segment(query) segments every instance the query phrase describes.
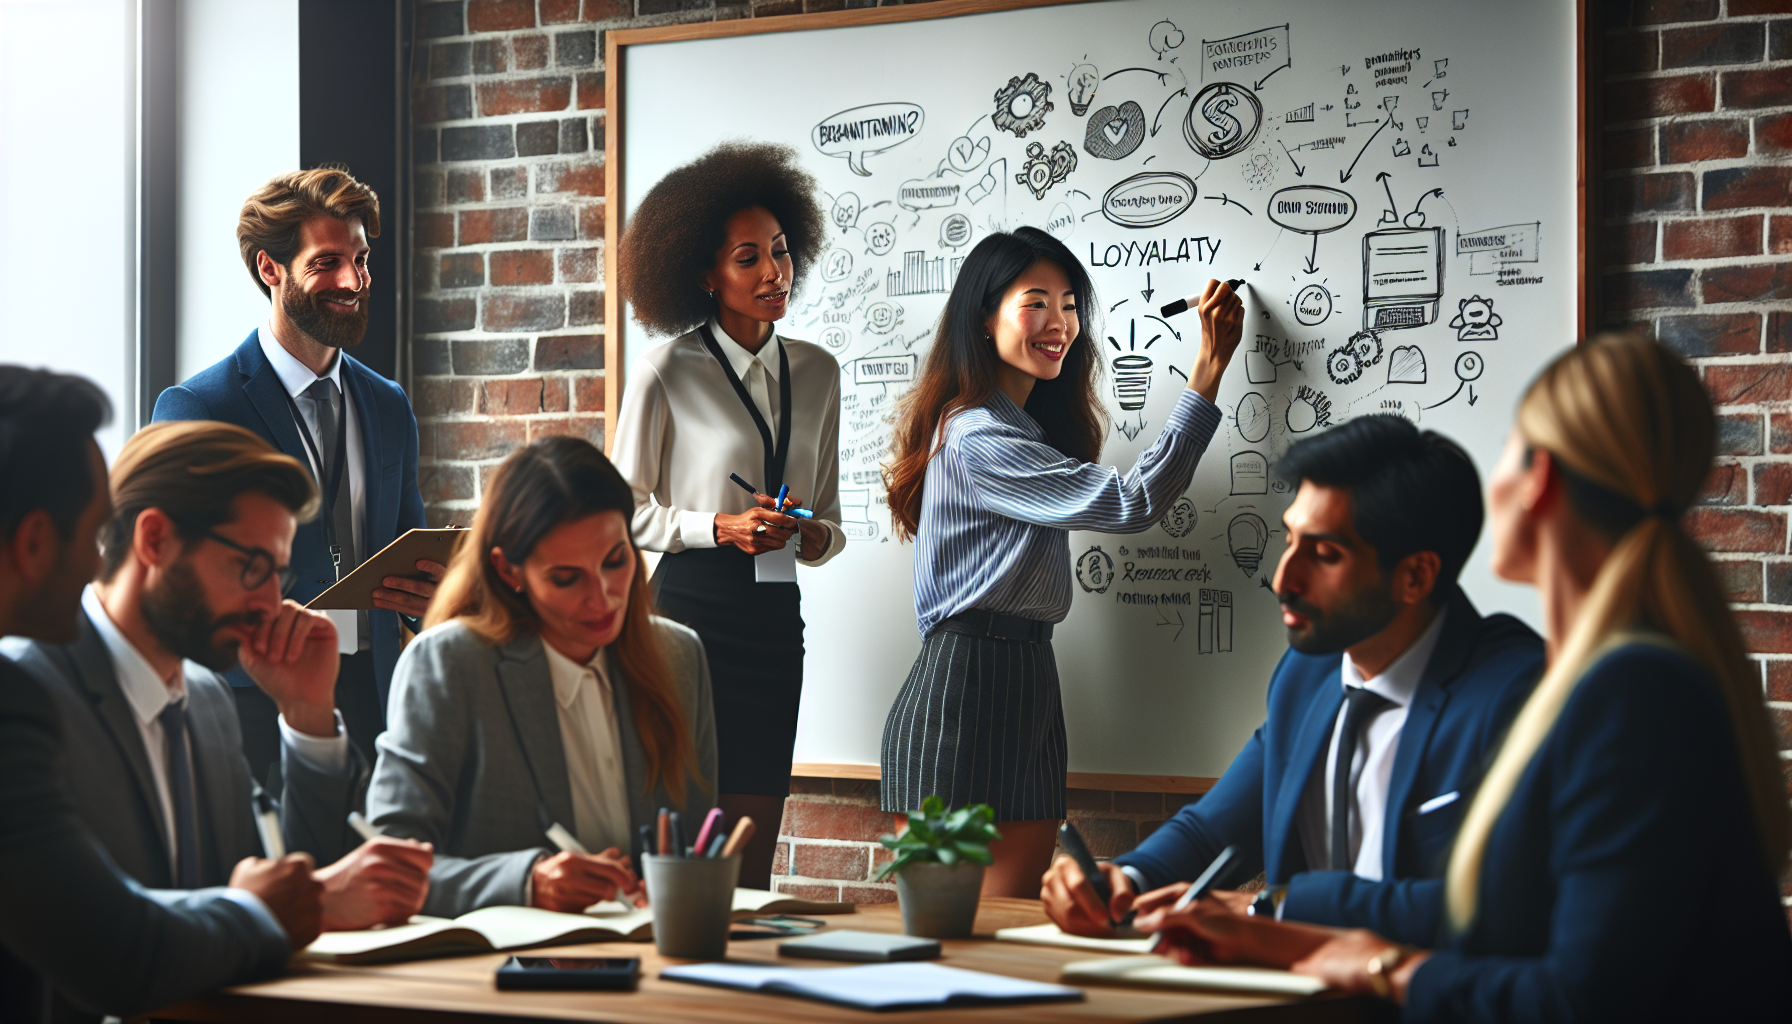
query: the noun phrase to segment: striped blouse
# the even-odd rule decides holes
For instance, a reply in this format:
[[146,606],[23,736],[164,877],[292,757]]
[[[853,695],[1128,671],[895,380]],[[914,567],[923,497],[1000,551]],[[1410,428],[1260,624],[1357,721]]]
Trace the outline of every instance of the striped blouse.
[[979,609],[1056,623],[1067,617],[1072,597],[1072,569],[1068,538],[1070,528],[1132,534],[1149,528],[1189,485],[1199,461],[1221,421],[1221,410],[1192,390],[1183,389],[1158,439],[1141,454],[1130,472],[1065,456],[1049,445],[1043,427],[998,389],[987,406],[961,412],[948,421],[943,444],[928,464],[917,533],[914,582],[918,626],[923,637],[944,620],[963,611]]

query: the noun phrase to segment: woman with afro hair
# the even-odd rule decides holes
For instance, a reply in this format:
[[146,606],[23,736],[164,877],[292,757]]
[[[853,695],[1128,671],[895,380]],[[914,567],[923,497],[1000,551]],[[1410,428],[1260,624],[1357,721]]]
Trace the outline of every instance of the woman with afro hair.
[[[719,753],[718,803],[731,819],[751,815],[759,826],[743,857],[740,885],[766,888],[789,779],[802,682],[804,647],[795,562],[821,566],[844,547],[838,492],[839,365],[824,348],[776,334],[798,276],[813,264],[825,237],[814,179],[798,167],[793,149],[767,144],[728,143],[669,173],[647,193],[632,217],[619,251],[619,285],[648,331],[675,339],[647,351],[633,366],[618,419],[613,461],[635,491],[634,538],[641,548],[665,552],[651,583],[663,614],[694,627],[705,644],[712,672]],[[787,486],[789,497],[780,508],[773,496]],[[732,474],[751,483],[754,493],[730,480]]]

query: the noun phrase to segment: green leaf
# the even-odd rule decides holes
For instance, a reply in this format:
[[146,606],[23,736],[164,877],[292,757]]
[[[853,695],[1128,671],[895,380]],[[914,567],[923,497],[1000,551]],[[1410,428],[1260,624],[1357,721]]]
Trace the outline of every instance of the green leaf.
[[987,865],[993,863],[993,857],[986,846],[967,843],[958,843],[957,847],[960,854],[966,859],[975,863]]
[[924,819],[911,817],[909,821],[909,829],[907,835],[929,842],[938,842],[935,832]]
[[920,810],[922,817],[937,817],[945,813],[945,806],[943,800],[937,795],[925,797],[922,803]]
[[959,856],[959,852],[954,846],[941,846],[936,851],[939,860],[942,864],[951,865],[957,863]]
[[964,829],[972,822],[973,814],[973,809],[965,808],[953,812],[945,821],[943,831],[949,835],[954,835]]

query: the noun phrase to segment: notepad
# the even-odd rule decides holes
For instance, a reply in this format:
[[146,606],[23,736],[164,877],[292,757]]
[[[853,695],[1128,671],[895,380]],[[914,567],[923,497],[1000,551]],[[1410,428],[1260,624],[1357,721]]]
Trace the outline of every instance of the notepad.
[[933,959],[941,954],[941,946],[937,939],[839,929],[786,940],[777,947],[781,956],[857,962],[894,962]]
[[1101,938],[1081,936],[1064,932],[1054,924],[998,929],[994,938],[1005,941],[1116,953],[1150,954],[1154,942],[1150,936],[1139,938]]
[[1074,962],[1060,969],[1060,980],[1082,984],[1104,984],[1306,997],[1322,991],[1327,987],[1319,979],[1290,972],[1256,967],[1189,967],[1160,956],[1129,956]]
[[[583,914],[558,913],[529,907],[504,906],[483,908],[453,919],[418,916],[405,925],[358,931],[324,932],[302,954],[308,959],[349,964],[363,964],[587,942],[644,941],[652,940],[652,908],[630,908],[618,903],[599,903]],[[798,899],[763,890],[736,888],[730,918],[736,920],[765,913],[830,914],[855,912],[852,904]]]
[[799,997],[851,1008],[882,1011],[960,1006],[1008,1005],[1037,1002],[1062,1002],[1082,1000],[1084,994],[1076,988],[942,966],[934,963],[891,963],[832,969],[769,967],[728,963],[704,963],[667,968],[660,973],[662,979],[733,989]]

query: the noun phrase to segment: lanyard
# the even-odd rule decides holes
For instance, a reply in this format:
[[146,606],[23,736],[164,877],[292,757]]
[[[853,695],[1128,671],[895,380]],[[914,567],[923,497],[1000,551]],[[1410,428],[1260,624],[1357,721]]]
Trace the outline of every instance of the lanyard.
[[[342,408],[338,417],[335,458],[330,470],[328,483],[318,480],[324,491],[324,509],[319,518],[323,524],[326,542],[337,578],[341,579],[342,546],[337,537],[334,517],[335,501],[342,482],[347,450],[347,394],[342,392]],[[324,464],[318,447],[292,395],[282,385],[281,392],[292,413],[302,440],[317,470],[321,475]]]
[[718,344],[706,323],[699,328],[703,343],[720,365],[736,393],[745,406],[758,430],[765,447],[764,471],[765,475],[764,492],[775,495],[784,482],[783,476],[789,448],[791,429],[791,383],[786,346],[780,344],[779,406],[780,418],[777,440],[774,444],[771,431],[749,393]]

